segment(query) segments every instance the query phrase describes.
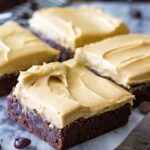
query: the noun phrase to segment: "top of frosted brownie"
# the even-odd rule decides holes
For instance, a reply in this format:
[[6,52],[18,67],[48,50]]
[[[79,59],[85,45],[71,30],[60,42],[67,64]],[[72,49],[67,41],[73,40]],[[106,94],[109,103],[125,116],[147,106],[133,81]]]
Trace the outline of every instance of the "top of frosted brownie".
[[114,110],[128,103],[132,104],[133,96],[128,92],[119,86],[108,80],[100,77],[96,75],[92,72],[87,69],[81,64],[76,64],[72,59],[64,63],[55,62],[47,64],[44,64],[40,66],[34,66],[27,71],[21,73],[19,77],[19,81],[13,93],[13,94],[20,102],[24,106],[32,110],[36,110],[50,122],[59,128],[62,128],[74,121],[80,118],[87,118],[94,115],[102,113],[107,111]]
[[70,48],[74,52],[75,48],[80,47],[93,42],[101,40],[110,36],[112,36],[120,34],[128,33],[128,29],[126,25],[120,20],[113,17],[107,14],[100,9],[96,7],[89,7],[71,8],[67,7],[63,8],[59,8],[46,8],[36,11],[31,19],[30,19],[29,23],[31,28],[35,31],[44,34],[44,36],[51,39],[57,43],[65,47],[66,48]]
[[82,48],[79,48],[76,52],[76,56],[75,56],[77,60],[84,63],[90,68],[94,70],[101,75],[112,79],[116,82],[129,88],[133,85],[139,84],[150,81],[150,36],[148,35],[136,34],[130,34],[126,35],[122,35],[111,38],[92,44],[86,46]]
[[44,62],[48,62],[52,61],[57,60],[59,56],[59,52],[56,50],[50,47],[41,41],[31,33],[29,31],[25,29],[15,22],[11,21],[4,24],[0,26],[0,76],[6,74],[18,72],[18,71],[27,69],[33,65],[36,64],[40,64]]

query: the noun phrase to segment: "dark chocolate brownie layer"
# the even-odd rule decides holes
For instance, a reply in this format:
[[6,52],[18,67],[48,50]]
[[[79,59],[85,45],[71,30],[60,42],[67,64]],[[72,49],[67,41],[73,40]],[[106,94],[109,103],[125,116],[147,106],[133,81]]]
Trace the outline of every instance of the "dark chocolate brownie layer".
[[150,101],[150,82],[146,82],[148,83],[136,84],[138,85],[131,86],[130,90],[133,95],[135,95],[136,99],[134,102],[134,106],[136,107],[137,106],[143,101]]
[[12,74],[7,74],[0,77],[0,96],[3,96],[9,94],[14,86],[17,84],[18,73],[14,74],[16,73],[10,73]]
[[35,35],[44,42],[48,44],[50,46],[58,50],[60,50],[61,54],[60,52],[60,57],[59,61],[62,62],[69,59],[73,58],[73,54],[74,55],[71,51],[70,49],[67,49],[57,43],[57,42],[47,38],[41,33],[39,33],[32,31],[34,35]]
[[16,98],[10,95],[8,98],[8,117],[15,122],[30,132],[33,133],[56,148],[56,149],[61,150],[66,149],[77,144],[81,143],[93,138],[124,125],[128,122],[128,118],[131,112],[131,106],[130,104],[126,104],[123,106],[115,110],[111,111],[98,115],[96,115],[87,119],[82,118],[75,121],[62,129],[60,129],[55,126],[51,123],[47,121],[44,117],[40,116],[36,110],[29,110],[28,108],[24,108],[19,102]]

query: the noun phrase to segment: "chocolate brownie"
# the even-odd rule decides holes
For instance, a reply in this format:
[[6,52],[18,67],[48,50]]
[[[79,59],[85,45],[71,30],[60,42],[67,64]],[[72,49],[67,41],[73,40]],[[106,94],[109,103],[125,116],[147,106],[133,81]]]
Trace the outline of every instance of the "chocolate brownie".
[[37,135],[50,144],[58,149],[65,149],[74,145],[81,143],[97,136],[105,133],[109,131],[127,123],[128,118],[130,114],[134,96],[127,91],[120,87],[115,85],[114,83],[98,76],[81,64],[77,64],[74,59],[62,63],[56,62],[31,67],[28,71],[22,72],[19,76],[19,81],[8,99],[8,114],[9,118],[16,122],[23,127],[29,131]]
[[10,74],[6,74],[1,77],[0,78],[0,96],[6,95],[10,93],[12,89],[13,86],[14,88],[15,84],[16,86],[17,80],[19,73],[14,73]]
[[32,31],[35,32],[41,39],[41,35],[46,41],[46,42],[50,44],[50,45],[54,43],[55,46],[62,51],[62,60],[66,59],[71,58],[74,53],[76,49],[76,48],[81,47],[87,44],[95,42],[111,36],[128,33],[128,27],[122,21],[107,14],[97,7],[82,7],[80,8],[58,7],[56,8],[46,8],[38,10],[34,13],[32,18],[29,20],[29,24]]
[[61,128],[57,128],[54,124],[46,120],[46,118],[40,115],[37,110],[31,110],[21,105],[19,100],[12,96],[8,96],[8,118],[15,122],[30,132],[36,135],[54,147],[58,150],[63,150],[86,141],[103,134],[107,132],[122,126],[123,125],[124,125],[128,122],[128,118],[131,112],[131,108],[130,104],[126,104],[123,106],[115,110],[106,112],[107,113],[99,114],[87,119],[81,118],[75,121],[62,129]]
[[111,80],[115,83],[123,87],[132,93],[135,97],[134,106],[138,106],[141,101],[150,101],[150,66],[150,50],[149,52],[150,46],[150,37],[149,35],[139,34],[127,34],[123,35],[117,36],[101,41],[103,42],[97,42],[93,44],[87,45],[83,47],[78,49],[75,54],[75,58],[78,62],[82,63],[95,72],[99,75],[103,77]]
[[134,103],[134,107],[138,106],[141,102],[146,101],[150,101],[150,82],[146,82],[148,83],[136,84],[138,85],[131,86],[130,90],[133,95],[135,95],[136,99],[136,101]]

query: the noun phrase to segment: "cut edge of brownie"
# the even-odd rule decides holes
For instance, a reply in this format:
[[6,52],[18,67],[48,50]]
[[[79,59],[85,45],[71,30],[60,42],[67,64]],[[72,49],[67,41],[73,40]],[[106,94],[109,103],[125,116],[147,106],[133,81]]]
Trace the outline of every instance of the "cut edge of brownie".
[[136,99],[134,102],[134,107],[136,107],[143,101],[150,101],[150,82],[146,82],[148,83],[143,83],[132,86],[131,86],[130,90],[133,95],[135,95]]
[[38,32],[31,29],[31,31],[34,35],[47,44],[53,48],[60,51],[60,56],[59,61],[62,62],[67,60],[73,58],[74,54],[68,47],[68,49],[62,46],[55,41],[46,37],[43,33]]
[[17,79],[19,75],[19,73],[9,73],[11,74],[6,74],[0,77],[0,96],[3,96],[9,94],[12,90],[12,89],[17,83]]
[[128,122],[129,115],[131,114],[131,105],[128,103],[124,105],[117,109],[93,116],[87,119],[81,118],[75,121],[61,129],[56,127],[55,125],[47,121],[45,117],[41,116],[36,110],[31,110],[23,106],[13,95],[9,95],[8,98],[8,118],[15,122],[30,132],[36,135],[54,147],[59,150],[63,150],[73,146],[79,144],[96,137],[114,129],[115,129],[124,125]]

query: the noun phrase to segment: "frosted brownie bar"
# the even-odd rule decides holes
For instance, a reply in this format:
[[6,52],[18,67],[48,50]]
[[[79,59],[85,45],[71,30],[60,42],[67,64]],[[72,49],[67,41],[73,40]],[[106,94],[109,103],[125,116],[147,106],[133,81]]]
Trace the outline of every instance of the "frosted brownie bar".
[[15,22],[8,22],[0,26],[0,95],[4,95],[9,93],[14,85],[16,84],[17,80],[18,72],[21,70],[25,70],[32,66],[32,65],[41,64],[44,62],[49,62],[57,60],[59,56],[59,52],[50,47],[41,41],[35,36],[27,30],[22,27]]
[[19,77],[19,81],[11,95],[8,98],[8,117],[29,131],[40,137],[47,142],[56,148],[60,150],[68,148],[72,146],[83,142],[126,124],[129,116],[131,112],[131,107],[134,96],[119,86],[108,80],[100,77],[96,75],[92,72],[87,69],[83,66],[70,61],[63,63],[54,62],[56,63],[45,64],[41,66],[34,66],[27,71],[21,73]]
[[141,101],[145,100],[149,101],[150,99],[150,44],[150,36],[148,35],[133,34],[129,34],[127,35],[122,35],[107,39],[101,42],[98,42],[94,44],[88,45],[84,47],[77,50],[76,57],[77,60],[83,63],[88,67],[93,70],[100,75],[104,77],[109,78],[118,84],[124,87],[133,93],[136,97],[135,105],[138,105]]
[[126,25],[120,20],[113,17],[107,14],[100,9],[95,7],[83,7],[77,8],[62,7],[58,8],[46,8],[36,11],[33,16],[30,20],[29,23],[32,30],[36,35],[55,48],[62,50],[62,57],[65,57],[64,54],[66,51],[68,59],[70,53],[74,53],[75,49],[75,48],[83,46],[87,44],[101,40],[108,37],[120,34],[128,33],[128,29]]

